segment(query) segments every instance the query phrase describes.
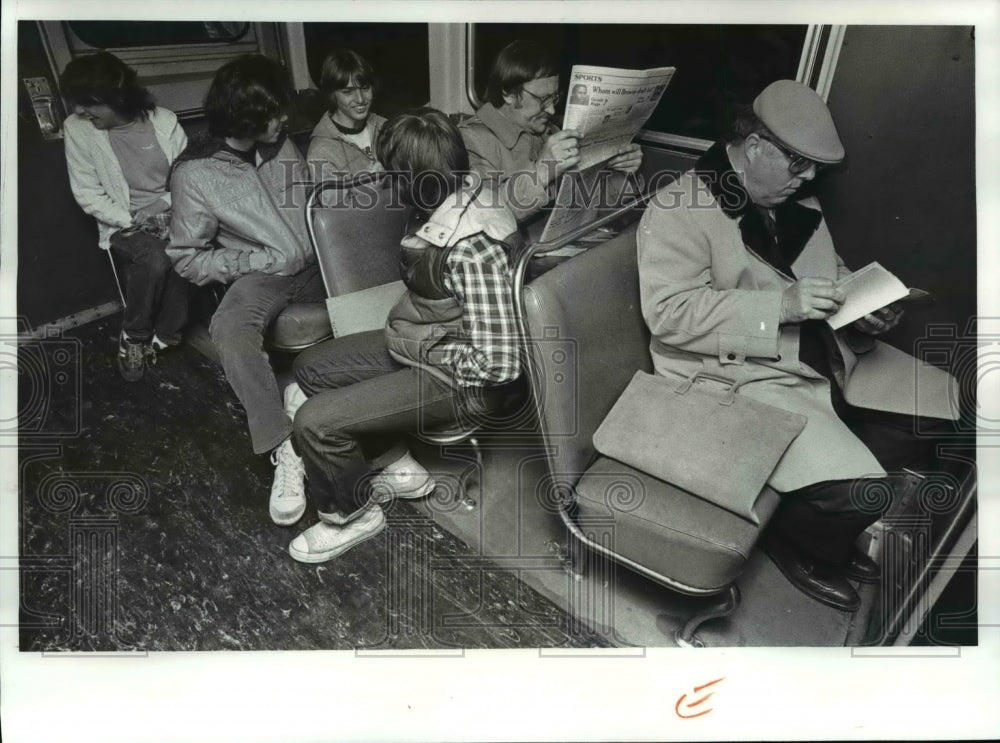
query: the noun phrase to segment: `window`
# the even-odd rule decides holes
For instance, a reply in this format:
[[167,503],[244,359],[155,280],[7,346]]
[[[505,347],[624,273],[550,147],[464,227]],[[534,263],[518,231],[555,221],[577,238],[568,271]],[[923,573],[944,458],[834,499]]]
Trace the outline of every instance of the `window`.
[[304,23],[308,69],[313,81],[319,86],[323,62],[328,53],[338,48],[350,48],[365,57],[374,68],[378,81],[372,108],[381,115],[390,116],[408,109],[426,104],[430,97],[428,24],[419,23]]
[[58,75],[73,58],[101,49],[109,50],[137,72],[141,83],[149,89],[157,103],[185,118],[200,116],[204,96],[215,73],[221,66],[243,54],[261,53],[274,58],[280,58],[274,24],[248,22],[176,21],[43,21],[39,23],[49,48]]
[[224,43],[240,40],[250,28],[249,22],[216,22],[108,21],[74,21],[67,24],[79,40],[92,47],[100,49],[166,45],[208,43]]
[[646,124],[647,131],[713,141],[726,133],[738,104],[749,103],[767,84],[778,79],[796,79],[809,28],[804,25],[736,25],[476,24],[472,32],[474,87],[480,101],[484,100],[485,86],[494,57],[510,41],[521,38],[538,40],[559,51],[561,77],[566,80],[573,63],[634,69],[673,66],[677,71],[660,104]]

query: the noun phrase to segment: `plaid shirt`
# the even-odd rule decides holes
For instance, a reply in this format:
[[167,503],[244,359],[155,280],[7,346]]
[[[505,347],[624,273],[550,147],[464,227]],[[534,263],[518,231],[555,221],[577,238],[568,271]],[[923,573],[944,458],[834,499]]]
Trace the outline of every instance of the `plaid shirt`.
[[503,383],[517,379],[521,369],[521,354],[512,301],[510,261],[503,247],[481,232],[458,241],[445,259],[449,270],[444,282],[463,307],[462,326],[463,339],[447,340],[439,345],[442,364],[452,370],[456,384],[464,387]]

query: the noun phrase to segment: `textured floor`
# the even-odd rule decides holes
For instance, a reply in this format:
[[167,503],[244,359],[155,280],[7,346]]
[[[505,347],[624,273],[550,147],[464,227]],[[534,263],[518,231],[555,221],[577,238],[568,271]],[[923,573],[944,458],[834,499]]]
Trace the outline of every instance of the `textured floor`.
[[[411,449],[436,475],[440,486],[431,498],[391,506],[386,531],[323,566],[301,565],[287,557],[287,542],[316,518],[309,513],[298,527],[273,526],[266,505],[272,470],[265,458],[252,455],[243,412],[217,364],[194,349],[211,350],[206,335],[164,357],[142,383],[122,383],[114,366],[117,316],[61,336],[20,347],[21,573],[21,650],[370,649],[388,651],[461,648],[674,646],[674,631],[711,600],[686,598],[612,564],[575,575],[565,570],[566,531],[537,490],[546,470],[535,438],[483,440],[484,465],[465,502],[458,475],[469,466],[469,450],[444,451],[411,441]],[[738,582],[744,600],[731,616],[706,623],[697,634],[707,646],[835,646],[879,643],[881,618],[907,586],[866,587],[863,610],[853,615],[825,607],[795,589],[765,556],[755,552]],[[975,609],[974,591],[966,586],[947,609],[965,618]],[[975,631],[956,637],[934,635],[932,644],[976,644]]]
[[565,612],[508,573],[484,561],[410,503],[393,504],[386,532],[329,563],[310,567],[287,557],[287,543],[316,517],[308,515],[298,527],[283,528],[272,525],[265,510],[272,469],[264,458],[252,455],[243,413],[219,367],[186,346],[169,353],[140,383],[124,384],[113,365],[118,318],[112,317],[55,338],[23,346],[20,385],[21,553],[21,650],[150,650],[582,647],[608,645],[607,641],[570,622]]

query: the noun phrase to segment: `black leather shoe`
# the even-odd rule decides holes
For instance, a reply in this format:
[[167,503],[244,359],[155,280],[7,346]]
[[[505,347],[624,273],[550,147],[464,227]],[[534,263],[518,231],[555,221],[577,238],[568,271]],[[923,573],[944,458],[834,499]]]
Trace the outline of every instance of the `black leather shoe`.
[[879,583],[882,577],[882,571],[880,566],[871,558],[860,550],[856,550],[845,572],[848,578],[864,583]]
[[861,603],[860,597],[845,576],[832,569],[817,564],[791,547],[778,541],[772,541],[765,545],[765,551],[783,574],[799,590],[822,603],[842,611],[853,612],[859,608]]

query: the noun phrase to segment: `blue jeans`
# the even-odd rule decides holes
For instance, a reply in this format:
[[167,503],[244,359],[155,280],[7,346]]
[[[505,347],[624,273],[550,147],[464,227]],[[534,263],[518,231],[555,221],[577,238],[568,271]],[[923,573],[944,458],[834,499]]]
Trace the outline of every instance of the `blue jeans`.
[[305,465],[309,497],[320,513],[356,514],[370,500],[369,475],[403,455],[406,448],[399,442],[402,433],[444,426],[460,419],[460,408],[466,396],[448,383],[425,371],[402,365],[389,356],[383,329],[332,339],[306,350],[295,359],[294,368],[296,380],[309,399],[299,409],[295,417],[293,442]]
[[167,345],[180,343],[182,330],[187,320],[191,284],[177,274],[165,252],[166,242],[152,235],[139,231],[128,235],[117,232],[111,236],[111,250],[122,270],[124,281],[125,306],[123,316],[123,330],[130,339],[143,342],[150,341],[154,334]]
[[254,453],[266,453],[279,445],[291,434],[292,424],[284,409],[283,400],[268,355],[263,347],[265,330],[288,305],[298,302],[319,302],[326,296],[318,268],[313,265],[292,276],[280,276],[251,272],[232,283],[211,319],[210,334],[219,353],[228,381],[245,409]]

